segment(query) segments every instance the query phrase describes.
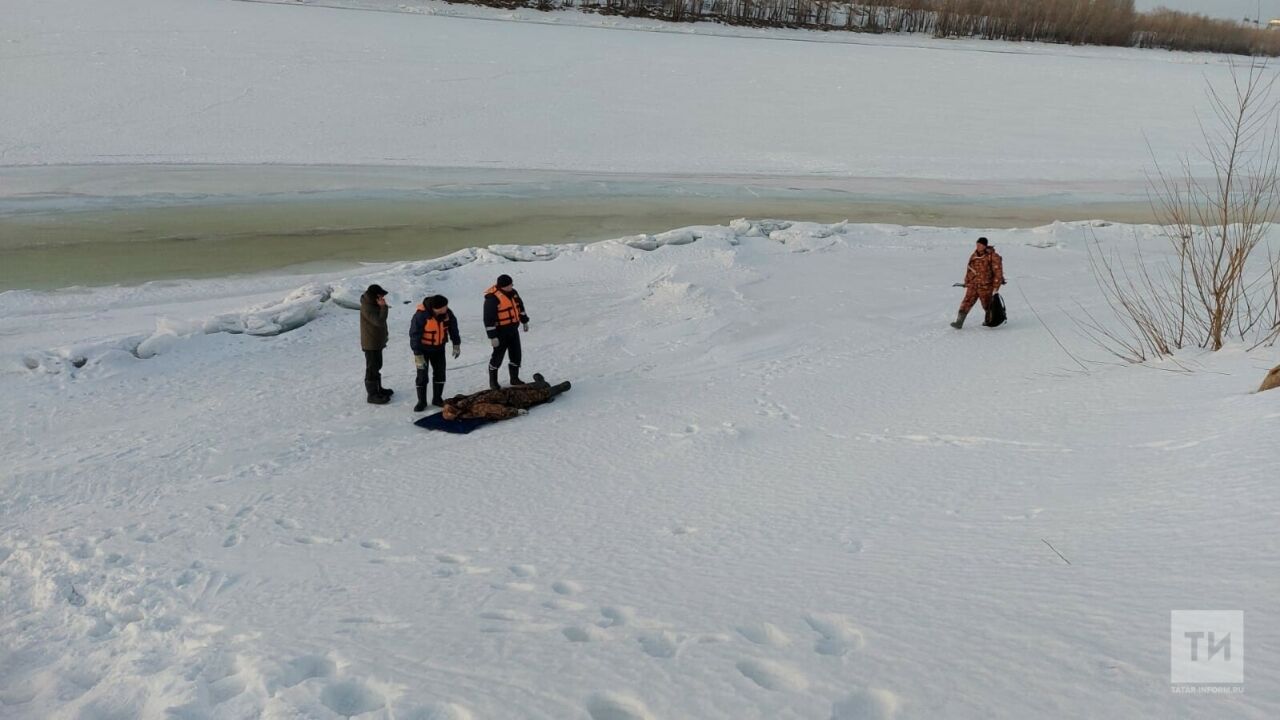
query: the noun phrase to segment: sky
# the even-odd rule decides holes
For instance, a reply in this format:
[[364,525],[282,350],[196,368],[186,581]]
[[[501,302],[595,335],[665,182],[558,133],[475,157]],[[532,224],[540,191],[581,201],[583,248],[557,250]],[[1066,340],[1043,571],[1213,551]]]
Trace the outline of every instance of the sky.
[[[1212,16],[1238,19],[1246,16],[1253,17],[1258,11],[1258,0],[1137,0],[1137,9],[1146,10],[1164,6],[1171,9],[1195,12]],[[1262,0],[1262,14],[1264,19],[1280,18],[1280,0]]]

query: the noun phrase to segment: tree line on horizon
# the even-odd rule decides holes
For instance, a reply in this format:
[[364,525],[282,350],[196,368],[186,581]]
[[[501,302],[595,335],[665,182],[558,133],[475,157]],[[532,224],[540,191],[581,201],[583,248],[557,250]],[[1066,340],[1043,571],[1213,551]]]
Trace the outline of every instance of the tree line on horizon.
[[681,22],[710,21],[733,25],[883,33],[929,33],[940,38],[966,38],[1137,47],[1275,57],[1280,55],[1280,32],[1235,21],[1161,8],[1150,11],[1137,11],[1133,0],[857,0],[849,3],[830,0],[447,0],[451,2],[510,8],[522,7],[543,10],[574,8],[589,12]]

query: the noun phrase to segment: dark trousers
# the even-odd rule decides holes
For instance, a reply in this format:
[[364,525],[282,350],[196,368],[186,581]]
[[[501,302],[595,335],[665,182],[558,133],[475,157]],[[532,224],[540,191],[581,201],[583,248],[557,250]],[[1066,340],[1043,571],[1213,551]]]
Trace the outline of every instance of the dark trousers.
[[519,328],[518,324],[500,327],[495,334],[499,342],[493,351],[489,366],[495,370],[501,367],[504,357],[508,356],[511,367],[519,369],[522,359]]
[[376,390],[381,389],[381,370],[383,366],[382,350],[365,350],[365,383],[367,391],[371,394]]
[[433,347],[424,347],[423,357],[427,362],[427,367],[417,368],[416,383],[420,396],[424,394],[427,387],[431,382],[431,376],[434,376],[433,398],[441,398],[446,378],[446,361],[445,346]]

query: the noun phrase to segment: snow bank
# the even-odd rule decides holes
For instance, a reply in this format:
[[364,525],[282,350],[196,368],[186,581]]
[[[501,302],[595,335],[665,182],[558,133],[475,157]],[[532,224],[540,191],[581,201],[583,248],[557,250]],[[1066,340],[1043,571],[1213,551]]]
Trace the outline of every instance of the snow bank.
[[[113,369],[129,358],[144,360],[156,357],[197,336],[222,333],[269,337],[293,331],[317,319],[328,302],[344,309],[359,310],[359,298],[370,284],[378,283],[388,290],[390,303],[412,305],[431,292],[421,282],[424,275],[436,280],[447,272],[472,264],[550,261],[566,253],[589,251],[598,252],[621,246],[648,252],[664,247],[684,245],[700,241],[735,246],[745,237],[765,237],[801,252],[826,247],[838,241],[847,226],[770,220],[754,221],[739,218],[728,226],[701,226],[682,228],[653,235],[632,236],[586,245],[578,243],[530,246],[500,245],[462,250],[438,259],[395,264],[391,268],[327,282],[314,282],[292,290],[284,298],[199,320],[157,317],[153,333],[119,338],[86,340],[47,350],[25,350],[16,360],[18,365],[34,372],[75,375],[84,367],[89,372]],[[19,291],[8,294],[12,303],[38,304],[40,293]],[[671,302],[688,300],[690,287],[685,284]]]

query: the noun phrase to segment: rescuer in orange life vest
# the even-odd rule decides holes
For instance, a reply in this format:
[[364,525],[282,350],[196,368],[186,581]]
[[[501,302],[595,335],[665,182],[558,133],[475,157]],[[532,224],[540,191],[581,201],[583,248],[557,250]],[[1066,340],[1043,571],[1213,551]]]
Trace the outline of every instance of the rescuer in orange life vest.
[[505,274],[498,276],[496,284],[485,292],[483,316],[487,334],[494,349],[489,365],[490,389],[500,389],[497,376],[505,354],[509,357],[510,385],[521,385],[525,384],[519,377],[519,369],[522,358],[519,332],[521,328],[527,333],[529,320],[520,296],[514,288],[512,278]]
[[434,375],[432,404],[438,407],[444,407],[443,393],[446,377],[446,366],[445,347],[446,340],[452,340],[452,356],[456,359],[460,354],[460,337],[456,318],[448,307],[448,299],[441,295],[427,296],[418,307],[410,323],[409,339],[417,370],[416,381],[417,403],[414,408],[414,412],[422,412],[427,408],[426,387],[429,379],[428,366]]

